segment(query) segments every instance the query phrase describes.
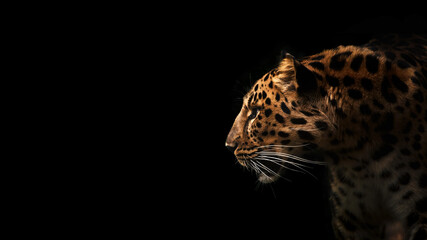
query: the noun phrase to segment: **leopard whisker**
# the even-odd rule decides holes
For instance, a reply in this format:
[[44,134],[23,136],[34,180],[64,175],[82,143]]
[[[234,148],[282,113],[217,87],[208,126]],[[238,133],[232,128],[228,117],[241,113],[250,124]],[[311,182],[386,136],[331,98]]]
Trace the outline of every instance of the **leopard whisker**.
[[273,157],[267,157],[263,156],[265,157],[259,157],[253,158],[260,161],[268,161],[273,163],[286,169],[297,172],[304,173],[298,170],[293,169],[284,165],[278,162],[288,163],[294,165],[291,162],[287,161],[277,161],[273,159],[270,159]]
[[310,175],[316,179],[317,180],[318,180],[316,176],[315,176],[307,170],[302,167],[306,167],[312,169],[312,167],[297,163],[291,162],[292,161],[287,161],[281,158],[271,156],[265,157],[264,155],[264,158],[274,159],[275,160],[281,162],[287,163],[292,165],[297,168],[303,170],[301,171],[289,168],[277,163],[272,160],[272,162],[273,162],[281,166],[282,166],[287,169],[298,172],[302,173],[306,173]]
[[[269,169],[264,165],[255,161],[251,161],[252,164],[254,169],[257,174],[261,174],[271,180],[271,177],[266,174],[266,173],[261,170],[262,169],[271,173],[272,171],[273,170]],[[274,172],[273,173],[274,175]]]
[[263,164],[258,161],[256,162],[255,163],[259,165],[259,167],[276,176],[280,176],[278,174]]
[[255,163],[254,161],[250,160],[248,163],[248,164],[253,171],[255,171],[256,174],[264,174]]
[[284,157],[299,161],[306,163],[320,165],[325,165],[328,163],[324,162],[314,161],[310,160],[287,153],[278,152],[262,151],[261,152],[257,153],[261,155],[274,156]]
[[263,155],[259,157],[261,157],[266,158],[271,160],[280,162],[284,163],[288,163],[294,165],[302,167],[306,167],[307,168],[312,169],[313,167],[305,165],[304,164],[290,161],[288,161],[280,157],[278,157],[270,155]]
[[[261,168],[275,176],[279,178],[281,178],[289,182],[291,182],[290,180],[286,178],[275,172],[260,162],[258,161],[252,161]],[[263,175],[267,177],[268,179],[272,179],[273,178],[267,175],[263,172],[261,171]]]
[[254,158],[246,157],[245,156],[245,161],[246,159],[248,169],[255,171],[255,174],[262,174],[268,177],[264,172],[262,172],[258,165],[255,163],[257,162],[252,159]]

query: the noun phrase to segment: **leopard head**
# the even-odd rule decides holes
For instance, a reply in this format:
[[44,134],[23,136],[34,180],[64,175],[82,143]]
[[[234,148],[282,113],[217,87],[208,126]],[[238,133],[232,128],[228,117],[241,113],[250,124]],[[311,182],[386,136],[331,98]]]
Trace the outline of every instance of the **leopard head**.
[[334,124],[324,112],[318,85],[321,80],[316,74],[298,61],[292,55],[287,54],[277,67],[258,80],[244,97],[242,107],[233,124],[226,141],[227,148],[234,152],[238,162],[243,166],[253,170],[257,173],[259,182],[269,183],[278,179],[288,171],[304,172],[307,165],[317,163],[314,156],[320,151],[325,143],[321,140],[334,132]]

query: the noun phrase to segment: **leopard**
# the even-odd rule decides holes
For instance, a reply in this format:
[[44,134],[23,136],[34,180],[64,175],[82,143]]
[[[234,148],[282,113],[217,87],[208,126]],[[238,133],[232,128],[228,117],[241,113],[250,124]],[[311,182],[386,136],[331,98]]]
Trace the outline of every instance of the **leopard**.
[[328,195],[333,233],[336,239],[355,240],[381,239],[396,240],[427,240],[427,38],[423,35],[389,34],[375,37],[364,45],[342,45],[305,57],[297,58],[289,53],[284,54],[276,66],[253,83],[243,98],[242,106],[226,138],[226,147],[231,150],[240,165],[256,174],[257,180],[263,184],[271,183],[287,176],[291,171],[308,173],[308,166],[312,164],[324,165],[327,170]]

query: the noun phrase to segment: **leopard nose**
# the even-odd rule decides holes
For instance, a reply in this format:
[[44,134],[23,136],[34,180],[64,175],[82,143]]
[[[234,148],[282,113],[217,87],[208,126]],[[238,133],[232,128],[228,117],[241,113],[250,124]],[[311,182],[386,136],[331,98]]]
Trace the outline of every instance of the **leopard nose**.
[[226,143],[225,145],[229,151],[231,151],[233,154],[236,148],[237,148],[237,144],[232,144]]

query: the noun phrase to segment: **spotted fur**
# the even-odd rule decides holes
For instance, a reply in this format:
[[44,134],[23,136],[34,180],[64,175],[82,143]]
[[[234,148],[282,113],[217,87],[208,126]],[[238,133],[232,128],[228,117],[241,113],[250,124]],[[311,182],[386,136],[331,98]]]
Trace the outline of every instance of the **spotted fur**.
[[307,57],[299,61],[288,53],[277,67],[258,80],[244,98],[243,105],[227,138],[226,146],[233,150],[240,164],[256,171],[259,175],[259,181],[267,183],[286,175],[286,171],[305,171],[305,164],[326,163],[330,172],[331,198],[334,231],[338,239],[401,239],[416,240],[427,239],[427,39],[420,36],[401,38],[396,35],[389,35],[362,46],[342,46]]

